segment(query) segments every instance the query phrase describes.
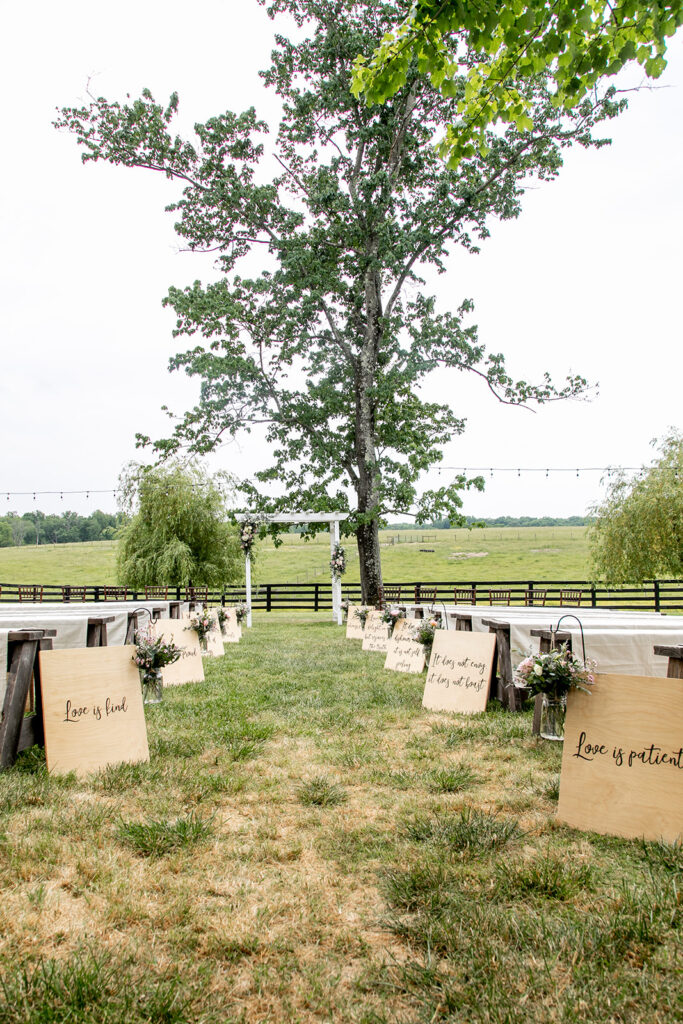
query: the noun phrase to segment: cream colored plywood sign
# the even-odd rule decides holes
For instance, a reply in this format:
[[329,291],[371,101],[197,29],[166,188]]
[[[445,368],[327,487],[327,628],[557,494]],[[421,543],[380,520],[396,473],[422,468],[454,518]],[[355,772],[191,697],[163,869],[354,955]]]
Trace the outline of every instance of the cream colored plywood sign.
[[495,649],[495,634],[442,630],[438,629],[435,634],[423,699],[423,706],[430,709],[467,713],[476,713],[486,710]]
[[350,606],[348,610],[347,621],[346,638],[361,639],[362,641],[364,635],[363,626],[357,612],[364,611],[372,611],[371,606],[363,606]]
[[384,667],[389,670],[413,673],[421,673],[425,666],[425,646],[416,639],[422,624],[421,620],[398,619],[389,642],[387,656]]
[[150,631],[152,636],[163,636],[166,640],[174,642],[184,652],[179,660],[174,663],[163,668],[163,680],[164,686],[178,685],[192,682],[203,681],[205,677],[197,635],[194,630],[189,629],[187,620],[164,619],[153,623]]
[[150,761],[139,671],[133,660],[135,646],[123,646],[40,651],[42,697],[47,767],[50,772],[65,773],[72,771],[82,777],[109,765]]
[[207,648],[206,655],[213,657],[222,657],[225,652],[219,623],[217,610],[213,609],[210,613],[211,618],[213,623],[213,627],[206,638],[207,644]]
[[377,610],[373,610],[368,613],[363,634],[363,640],[362,649],[365,651],[372,651],[386,653],[388,649],[389,637],[389,625],[382,621],[383,612]]
[[242,631],[241,624],[237,621],[237,617],[235,608],[225,607],[224,610],[227,616],[222,633],[222,638],[225,643],[235,643],[239,642],[242,636]]
[[683,838],[683,687],[682,680],[624,675],[598,675],[589,695],[576,690],[569,693],[557,819],[575,828],[626,837],[674,842]]

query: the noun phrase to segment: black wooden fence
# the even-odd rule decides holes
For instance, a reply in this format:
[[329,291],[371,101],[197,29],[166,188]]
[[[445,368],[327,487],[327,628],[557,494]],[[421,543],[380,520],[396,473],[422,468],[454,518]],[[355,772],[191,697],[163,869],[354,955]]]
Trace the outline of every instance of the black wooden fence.
[[[417,582],[385,583],[386,599],[403,603],[435,604],[472,603],[484,605],[501,601],[491,597],[492,592],[509,592],[510,605],[520,606],[530,600],[536,605],[585,607],[666,612],[683,612],[683,580],[651,580],[640,586],[612,588],[599,587],[588,581],[566,580],[528,580]],[[264,583],[252,588],[252,606],[267,611],[290,609],[324,611],[332,608],[330,582],[307,583]],[[45,603],[120,600],[124,597],[112,585],[78,586],[31,585],[0,582],[0,603],[22,600],[39,600]],[[222,590],[210,590],[207,597],[211,603],[235,604],[246,600],[245,587],[229,587]],[[342,597],[354,603],[361,603],[361,584],[342,584]],[[166,594],[168,600],[184,600],[194,596],[183,587],[169,587]],[[161,597],[157,588],[148,598],[143,591],[125,591],[125,600],[132,602]],[[203,597],[202,588],[197,588],[196,597]]]

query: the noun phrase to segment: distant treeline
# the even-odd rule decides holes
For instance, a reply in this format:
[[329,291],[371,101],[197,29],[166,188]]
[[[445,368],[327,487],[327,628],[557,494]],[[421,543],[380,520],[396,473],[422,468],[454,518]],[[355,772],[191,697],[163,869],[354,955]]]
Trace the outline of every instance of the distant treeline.
[[[573,516],[565,518],[551,517],[533,517],[525,516],[519,517],[502,516],[494,518],[486,518],[466,517],[466,525],[474,528],[479,527],[534,527],[567,526],[586,526],[594,520],[590,517],[578,516]],[[445,529],[451,528],[449,521],[444,519],[432,522],[420,527],[408,523],[390,524],[388,528],[392,530],[412,530]]]
[[114,539],[118,527],[123,521],[122,514],[108,514],[98,510],[86,517],[68,511],[60,515],[47,515],[41,511],[28,512],[20,516],[13,512],[0,517],[0,547],[42,544],[55,544]]

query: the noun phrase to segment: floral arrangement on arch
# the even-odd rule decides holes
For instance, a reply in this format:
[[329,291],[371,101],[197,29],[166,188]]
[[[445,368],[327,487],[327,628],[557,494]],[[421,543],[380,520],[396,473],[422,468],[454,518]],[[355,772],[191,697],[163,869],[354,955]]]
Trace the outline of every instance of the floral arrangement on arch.
[[259,524],[254,520],[244,520],[240,526],[240,544],[245,555],[249,555],[254,543],[259,530]]
[[345,550],[340,544],[336,544],[333,550],[332,556],[330,560],[330,567],[333,578],[338,580],[346,571],[346,561]]
[[390,626],[390,633],[392,634],[399,620],[405,618],[406,614],[404,610],[396,609],[393,610],[386,608],[383,613],[382,617],[382,621]]
[[590,687],[593,683],[597,664],[589,659],[584,663],[577,658],[565,643],[558,648],[546,653],[528,655],[518,666],[515,675],[515,686],[529,689],[532,697],[543,692],[549,699],[557,700],[566,696],[570,689],[576,688],[590,694]]

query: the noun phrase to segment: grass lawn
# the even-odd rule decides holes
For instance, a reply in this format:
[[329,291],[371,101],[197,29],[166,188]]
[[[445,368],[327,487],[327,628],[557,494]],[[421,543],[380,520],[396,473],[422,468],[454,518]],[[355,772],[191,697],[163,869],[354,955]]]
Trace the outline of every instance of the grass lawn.
[[384,655],[367,654],[322,615],[256,615],[254,628],[221,659],[206,662],[207,682],[168,690],[162,705],[147,709],[151,764],[111,768],[85,781],[47,776],[39,756],[29,754],[0,777],[0,971],[0,1023],[257,1024],[286,1022],[518,1024],[522,1022],[664,1024],[681,1019],[680,932],[683,849],[662,844],[630,842],[577,832],[554,824],[561,753],[557,745],[531,738],[531,713],[515,716],[495,710],[473,718],[426,712],[420,706],[424,678],[384,672]]
[[[586,530],[582,527],[529,527],[436,531],[381,531],[383,573],[386,581],[492,581],[508,579],[535,580],[587,579],[589,574]],[[73,584],[112,584],[116,582],[114,541],[78,544],[50,545],[0,549],[0,582],[14,583]],[[270,540],[258,543],[254,583],[325,581],[329,579],[329,534],[323,534],[308,542],[293,533],[284,536],[282,545],[276,549]],[[357,550],[353,538],[345,541],[348,561],[344,582],[357,582],[359,578]]]

